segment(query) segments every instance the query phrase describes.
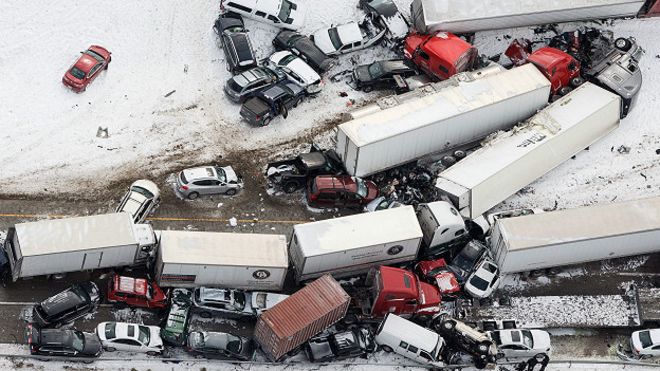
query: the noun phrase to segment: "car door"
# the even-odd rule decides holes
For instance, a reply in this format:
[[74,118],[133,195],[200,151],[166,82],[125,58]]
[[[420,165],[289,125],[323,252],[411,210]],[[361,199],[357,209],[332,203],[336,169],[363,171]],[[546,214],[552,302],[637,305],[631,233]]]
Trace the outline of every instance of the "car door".
[[228,186],[226,182],[223,182],[219,180],[212,180],[213,193],[216,194],[224,193],[228,190]]
[[200,194],[208,194],[212,193],[212,186],[213,184],[211,180],[197,180],[199,181],[195,181],[192,183],[195,187],[195,191],[199,193]]
[[98,72],[101,68],[103,65],[103,63],[101,62],[97,62],[97,64],[93,67],[92,68],[88,74],[87,79],[90,82],[95,78]]
[[504,356],[512,358],[519,357],[524,357],[531,356],[529,349],[521,345],[515,344],[511,344],[505,345],[498,348],[506,355]]

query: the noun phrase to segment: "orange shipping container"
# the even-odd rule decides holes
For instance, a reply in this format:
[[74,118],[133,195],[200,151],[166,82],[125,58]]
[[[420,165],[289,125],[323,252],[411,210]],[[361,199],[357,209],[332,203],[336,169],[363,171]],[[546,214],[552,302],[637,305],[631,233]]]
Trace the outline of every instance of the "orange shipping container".
[[255,327],[254,338],[268,357],[272,360],[281,360],[285,354],[301,345],[316,335],[343,318],[347,311],[351,299],[338,282],[329,275],[325,275],[304,287],[260,316]]

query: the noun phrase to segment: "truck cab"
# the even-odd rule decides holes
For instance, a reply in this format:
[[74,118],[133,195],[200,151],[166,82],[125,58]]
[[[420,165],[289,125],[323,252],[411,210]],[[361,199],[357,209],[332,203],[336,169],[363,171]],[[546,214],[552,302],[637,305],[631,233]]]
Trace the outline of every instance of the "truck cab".
[[362,306],[363,314],[373,318],[383,318],[390,312],[406,318],[415,317],[422,321],[430,319],[439,312],[441,300],[439,290],[432,285],[420,281],[414,273],[403,269],[386,266],[381,266],[371,270],[367,276],[367,281],[371,302],[371,307]]
[[420,204],[417,213],[419,223],[423,233],[423,241],[425,246],[422,251],[421,255],[425,258],[430,257],[444,257],[451,258],[452,251],[464,245],[469,241],[470,237],[467,231],[465,223],[459,212],[448,201],[436,201],[425,204]]
[[473,67],[477,59],[478,53],[476,48],[457,36],[450,33],[443,32],[439,32],[431,35],[412,33],[405,39],[404,48],[404,56],[409,59],[425,73],[439,80],[445,80],[457,73],[467,71]]

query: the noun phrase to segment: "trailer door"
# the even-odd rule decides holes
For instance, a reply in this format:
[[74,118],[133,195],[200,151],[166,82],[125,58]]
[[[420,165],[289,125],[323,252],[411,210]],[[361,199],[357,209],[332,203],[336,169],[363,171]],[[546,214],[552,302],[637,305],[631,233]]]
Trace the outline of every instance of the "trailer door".
[[100,265],[101,260],[102,258],[103,252],[88,252],[90,253],[85,253],[81,270],[86,270],[97,269]]

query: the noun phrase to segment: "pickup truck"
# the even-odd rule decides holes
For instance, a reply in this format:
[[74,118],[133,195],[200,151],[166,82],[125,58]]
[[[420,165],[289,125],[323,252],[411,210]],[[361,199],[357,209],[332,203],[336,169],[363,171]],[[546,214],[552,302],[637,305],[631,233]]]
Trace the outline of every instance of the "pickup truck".
[[287,81],[273,86],[248,99],[241,107],[240,114],[245,120],[252,124],[257,124],[261,126],[267,126],[273,119],[281,114],[286,120],[289,110],[296,107],[302,102],[305,95],[305,91],[297,85]]
[[322,150],[313,143],[310,152],[301,154],[293,159],[274,162],[268,164],[266,170],[266,176],[270,187],[275,187],[280,188],[287,193],[291,193],[306,186],[307,180],[319,175],[340,175],[346,173],[344,166],[334,150]]

